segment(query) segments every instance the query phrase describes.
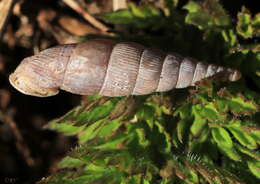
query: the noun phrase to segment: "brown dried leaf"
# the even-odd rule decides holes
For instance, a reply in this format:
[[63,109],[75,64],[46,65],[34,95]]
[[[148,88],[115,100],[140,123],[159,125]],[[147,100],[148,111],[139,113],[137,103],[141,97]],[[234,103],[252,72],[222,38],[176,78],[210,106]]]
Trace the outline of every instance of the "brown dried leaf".
[[1,0],[0,3],[0,40],[4,30],[4,28],[6,24],[7,19],[9,15],[14,4],[15,0]]
[[5,57],[1,55],[0,56],[0,73],[4,72],[5,68]]
[[83,36],[89,34],[99,34],[100,32],[96,29],[75,18],[68,16],[61,16],[58,20],[59,23],[63,29],[74,35],[79,36]]
[[1,109],[5,109],[9,103],[10,101],[11,94],[10,91],[9,91],[5,89],[0,89],[0,107]]

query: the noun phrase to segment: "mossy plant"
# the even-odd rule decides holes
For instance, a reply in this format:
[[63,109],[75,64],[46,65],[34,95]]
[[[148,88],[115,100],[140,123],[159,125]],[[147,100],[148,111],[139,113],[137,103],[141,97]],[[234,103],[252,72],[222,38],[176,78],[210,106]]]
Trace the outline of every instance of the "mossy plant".
[[237,68],[242,72],[243,78],[237,82],[231,83],[217,82],[209,80],[202,81],[195,87],[175,90],[165,93],[160,93],[143,96],[134,96],[115,98],[102,97],[97,95],[89,96],[86,100],[62,117],[52,121],[48,124],[49,128],[69,136],[78,136],[78,144],[59,164],[59,169],[54,173],[38,182],[51,184],[58,183],[68,184],[107,183],[135,183],[150,184],[195,183],[258,183],[260,179],[260,156],[259,152],[260,138],[260,114],[259,110],[260,100],[259,90],[260,86],[259,78],[260,62],[259,43],[241,44],[240,39],[251,39],[259,35],[260,15],[252,16],[245,7],[239,12],[235,23],[217,0],[205,0],[200,3],[191,0],[180,9],[177,1],[167,0],[163,8],[159,9],[153,4],[147,4],[140,6],[130,3],[128,9],[119,11],[104,15],[103,19],[114,25],[121,25],[120,31],[114,30],[116,35],[113,39],[139,42],[148,47],[155,47],[167,51],[173,51],[180,54],[209,62]]

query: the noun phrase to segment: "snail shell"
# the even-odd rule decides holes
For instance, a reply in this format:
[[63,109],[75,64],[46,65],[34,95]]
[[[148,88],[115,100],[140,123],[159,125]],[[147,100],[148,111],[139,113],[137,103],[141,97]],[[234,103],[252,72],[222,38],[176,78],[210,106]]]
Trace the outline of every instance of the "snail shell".
[[97,94],[114,97],[115,96],[140,95],[149,94],[153,92],[161,92],[170,90],[174,88],[183,88],[194,85],[197,81],[220,74],[222,79],[233,81],[240,79],[240,72],[234,69],[203,63],[187,57],[182,57],[174,53],[167,53],[156,49],[146,48],[138,43],[128,42],[116,43],[110,40],[102,39],[95,39],[76,44],[59,45],[45,50],[36,55],[24,59],[14,72],[9,77],[10,83],[18,90],[25,94],[42,97],[52,96],[58,93],[60,89],[73,93],[83,95]]

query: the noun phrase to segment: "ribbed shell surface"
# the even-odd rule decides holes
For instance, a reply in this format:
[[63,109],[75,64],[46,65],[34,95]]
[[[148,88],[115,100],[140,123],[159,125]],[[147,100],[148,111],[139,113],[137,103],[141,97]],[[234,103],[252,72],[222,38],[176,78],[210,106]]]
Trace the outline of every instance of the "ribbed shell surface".
[[153,92],[158,92],[167,91],[176,88],[184,88],[192,85],[204,78],[209,77],[225,69],[222,67],[197,61],[188,57],[181,57],[180,55],[173,53],[168,54],[156,49],[145,49],[142,45],[129,42],[116,44],[113,48],[112,52],[108,61],[108,65],[102,86],[99,92],[100,95],[109,96],[116,96],[139,95],[149,94]]
[[158,90],[157,89],[159,85],[160,77],[162,69],[162,62],[165,58],[166,54],[158,50],[152,49],[145,49],[142,54],[142,55],[139,67],[138,74],[133,92],[132,93],[132,94],[137,95],[148,94]]
[[75,47],[73,52],[70,57],[61,87],[61,89],[74,93],[83,95],[98,94],[104,84],[104,82],[107,71],[110,55],[115,43],[109,40],[99,39],[95,39],[97,40],[92,40],[80,43]]
[[60,45],[45,50],[36,55],[24,59],[14,72],[9,78],[11,84],[22,92],[36,96],[49,96],[57,94],[58,90],[61,89],[77,94],[85,95],[98,94],[106,96],[112,96],[144,95],[154,92],[159,92],[168,91],[174,88],[184,88],[193,85],[198,81],[212,76],[226,80],[235,81],[239,79],[241,75],[238,70],[200,62],[188,57],[182,57],[174,53],[167,54],[159,50],[155,49],[145,48],[139,44],[130,42],[116,43],[110,40],[102,39],[93,39],[88,41],[76,44]]
[[142,55],[144,48],[143,46],[135,43],[120,43],[115,45],[112,51],[109,61],[107,71],[105,78],[104,83],[99,93],[99,94],[107,96],[126,96],[132,94],[136,81],[138,75],[140,62],[142,57]]

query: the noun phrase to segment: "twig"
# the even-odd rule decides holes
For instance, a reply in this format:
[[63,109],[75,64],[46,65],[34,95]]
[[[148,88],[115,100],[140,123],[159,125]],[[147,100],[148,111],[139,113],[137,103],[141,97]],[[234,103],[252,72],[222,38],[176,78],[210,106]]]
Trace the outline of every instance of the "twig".
[[35,162],[31,156],[30,150],[29,149],[22,136],[20,131],[17,126],[15,121],[9,116],[1,111],[0,112],[0,120],[5,123],[7,123],[11,129],[15,138],[16,138],[16,145],[17,149],[23,156],[28,166],[32,167],[33,165],[34,167]]
[[0,41],[2,36],[6,23],[12,8],[16,0],[1,0],[0,3]]
[[107,33],[107,32],[109,29],[108,27],[99,21],[88,13],[75,2],[75,0],[63,0],[63,2],[67,4],[70,7],[76,11],[80,14],[90,23],[95,27],[102,31],[102,32]]

